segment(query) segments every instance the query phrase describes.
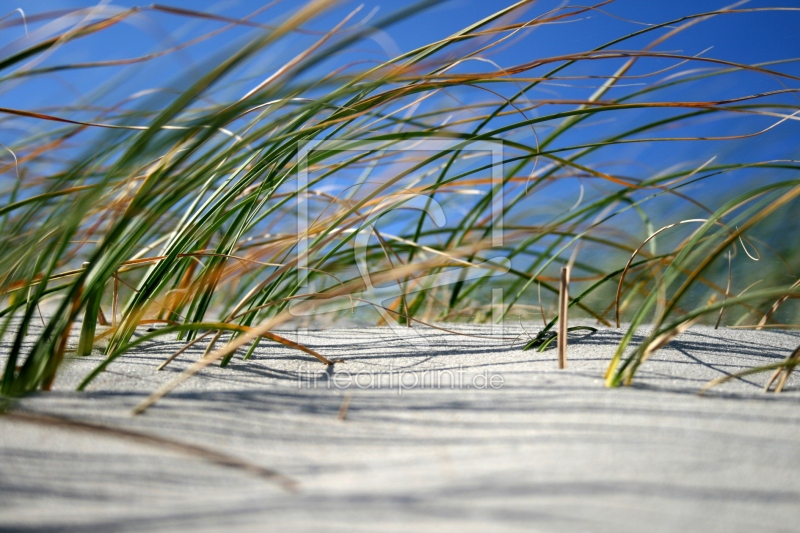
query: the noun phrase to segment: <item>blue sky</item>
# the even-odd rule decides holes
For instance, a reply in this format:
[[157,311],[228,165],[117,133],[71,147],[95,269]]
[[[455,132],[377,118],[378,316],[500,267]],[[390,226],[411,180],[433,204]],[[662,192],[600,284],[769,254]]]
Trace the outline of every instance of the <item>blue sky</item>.
[[[620,17],[643,23],[657,23],[689,14],[725,7],[726,2],[706,0],[618,0],[602,8],[613,16],[597,12],[585,15],[581,21],[542,28],[525,38],[525,46],[513,46],[489,56],[504,67],[545,56],[585,50],[643,26],[613,18]],[[718,58],[750,63],[800,56],[800,42],[796,32],[800,13],[774,13],[731,15],[706,21],[660,46],[661,50],[678,51],[690,55],[702,53]],[[180,41],[220,27],[220,23],[150,11],[133,17],[112,29],[68,45],[54,54],[48,63],[125,58],[162,49],[166,43]],[[372,49],[371,59],[385,59],[391,53],[409,50],[450,34],[510,3],[501,1],[453,0],[439,3],[391,27],[360,49]],[[110,69],[100,72],[82,71],[55,77],[39,90],[18,95],[5,87],[0,87],[0,98],[35,105],[74,95],[83,94],[107,77]],[[247,29],[236,29],[167,57],[163,63],[167,68],[158,72],[162,76],[202,62],[248,34]],[[163,4],[215,13],[235,18],[242,17],[263,6],[263,2],[240,0],[176,0]],[[42,12],[95,6],[98,2],[67,0],[2,0],[0,14],[9,14],[18,7],[30,17]],[[362,2],[346,2],[306,26],[324,32]],[[409,3],[397,0],[370,0],[365,3],[356,20],[378,8],[373,21]],[[20,25],[0,30],[0,44],[6,52],[24,47],[27,41]],[[283,1],[253,19],[266,24],[275,22],[302,3]],[[519,18],[542,13],[562,3],[541,1],[519,12]],[[773,6],[800,7],[796,0],[772,0],[747,2],[742,8]],[[286,46],[287,56],[317,36],[297,34]],[[114,0],[106,5],[124,7],[148,4],[129,0]],[[159,79],[142,77],[137,82],[143,87],[164,81]],[[29,30],[34,33],[39,25],[32,23]],[[631,48],[646,41],[631,41]],[[12,14],[4,22],[18,18]],[[132,85],[138,80],[125,80]]]
[[[256,30],[239,26],[200,43],[154,61],[133,66],[68,70],[24,80],[0,80],[0,106],[41,111],[82,120],[92,120],[97,106],[112,106],[143,91],[180,89],[205,70],[248,41]],[[544,57],[588,50],[627,33],[689,14],[723,8],[726,2],[707,0],[618,0],[564,24],[553,24],[520,34],[506,46],[484,55],[503,69]],[[660,45],[657,50],[754,64],[800,56],[800,40],[797,35],[800,11],[725,15],[706,20]],[[71,42],[36,62],[38,67],[134,57],[158,51],[225,26],[219,22],[155,11],[144,11],[105,31]],[[454,0],[435,4],[377,34],[306,74],[315,77],[351,60],[373,64],[450,34],[511,3],[494,1]],[[638,145],[628,148],[626,160],[646,161],[655,173],[675,162],[688,161],[698,164],[710,157],[742,156],[758,160],[773,157],[800,156],[796,120],[747,143],[747,153],[737,152],[738,143]],[[237,72],[231,85],[219,87],[218,99],[242,94],[310,44],[361,3],[345,2],[304,26],[310,33],[294,34]],[[9,15],[0,23],[0,57],[20,50],[53,31],[35,19],[38,13],[95,6],[98,2],[69,0],[2,0],[0,13]],[[711,100],[786,88],[788,83],[762,74],[724,76],[715,81],[682,87],[680,92],[666,92],[659,97],[680,100]],[[239,19],[266,4],[243,0],[176,0],[165,4]],[[759,116],[746,121],[728,117],[693,128],[704,135],[743,134],[769,126],[775,120]],[[528,96],[536,97],[586,98],[600,81],[584,80],[543,85]],[[367,0],[352,21],[375,21],[410,4],[397,0]],[[0,142],[11,146],[21,134],[31,134],[49,125],[29,119],[13,119],[0,128]],[[587,61],[569,70],[568,75],[609,75],[623,60]],[[274,25],[302,3],[283,0],[251,20]],[[566,4],[562,2],[540,1],[516,12],[514,20],[526,20]],[[638,74],[678,67],[675,59],[650,58],[631,72]],[[659,76],[619,84],[609,96],[621,96],[659,78]],[[762,8],[768,6],[800,6],[797,0],[758,0],[743,4],[741,8]],[[102,4],[105,15],[129,6],[149,4],[126,0],[116,0]],[[665,30],[625,42],[617,48],[640,49]],[[31,19],[28,38],[14,10],[19,8]],[[800,76],[800,63],[785,63],[774,68]],[[616,116],[616,128],[638,119],[634,112]],[[46,23],[64,28],[80,20],[74,17]],[[464,69],[494,69],[489,63],[470,62]],[[783,95],[775,101],[797,102],[797,94]],[[74,108],[77,101],[88,107],[84,114]],[[511,94],[516,88],[510,84],[501,90]],[[175,93],[159,93],[168,100]]]

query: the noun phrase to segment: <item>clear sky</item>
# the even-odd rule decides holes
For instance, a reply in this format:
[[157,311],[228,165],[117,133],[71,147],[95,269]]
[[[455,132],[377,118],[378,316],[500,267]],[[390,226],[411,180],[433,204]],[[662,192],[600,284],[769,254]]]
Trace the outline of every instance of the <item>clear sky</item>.
[[[487,55],[504,67],[555,54],[586,50],[651,23],[658,23],[689,14],[718,9],[731,4],[714,0],[618,0],[601,7],[608,14],[598,11],[587,13],[581,20],[538,30],[518,40],[525,42]],[[659,48],[691,55],[703,53],[716,58],[752,63],[800,56],[800,39],[797,32],[800,13],[766,12],[746,15],[731,15],[708,20],[670,40]],[[181,41],[221,27],[221,23],[153,11],[145,11],[115,27],[66,46],[47,59],[45,64],[131,57],[162,49],[168,43]],[[497,0],[453,0],[429,3],[429,7],[389,28],[358,50],[365,58],[384,59],[395,53],[408,50],[446,36],[511,3]],[[0,32],[0,52],[5,54],[23,47],[29,42],[14,10],[20,8],[31,18],[38,13],[106,4],[105,13],[111,13],[115,7],[145,6],[150,3],[130,0],[113,0],[101,3],[85,0],[1,0],[0,15],[8,15]],[[40,90],[15,94],[13,83],[0,85],[0,97],[34,105],[85,95],[101,81],[108,78],[113,69],[83,70],[52,77]],[[158,74],[176,73],[192,64],[198,64],[231,46],[249,33],[246,28],[235,29],[171,55],[158,65]],[[370,22],[412,3],[399,0],[368,0],[364,2],[346,2],[308,24],[307,28],[322,31],[329,29],[346,14],[359,5],[365,5],[353,20],[360,20],[377,9]],[[264,6],[267,2],[244,0],[171,0],[162,4],[240,18]],[[303,3],[283,0],[252,19],[265,24],[274,23]],[[517,12],[517,19],[530,18],[567,3],[540,0]],[[754,0],[739,6],[746,9],[773,6],[800,7],[799,0]],[[171,80],[144,77],[126,80],[125,93],[134,85],[146,86]],[[305,43],[315,40],[317,35],[296,35],[293,39],[298,49]],[[31,34],[49,30],[42,23],[31,22],[28,29]],[[628,48],[646,44],[649,38],[629,41]],[[286,56],[298,51],[287,41]],[[72,18],[60,21],[65,25],[78,21]],[[283,56],[273,59],[278,65]]]
[[[0,79],[0,106],[69,115],[73,119],[92,120],[98,106],[115,106],[126,98],[156,89],[181,89],[203,71],[248,41],[257,30],[240,26],[158,59],[132,66],[65,70],[22,81],[12,78]],[[484,63],[473,61],[458,68],[481,69],[508,68],[544,57],[589,50],[610,40],[654,24],[731,5],[717,0],[616,0],[567,23],[549,25],[521,33],[504,46],[483,54]],[[659,51],[701,56],[751,64],[800,57],[800,11],[724,15],[705,20],[655,48]],[[130,58],[158,51],[224,27],[224,23],[146,9],[107,30],[73,42],[33,60],[38,67]],[[372,64],[446,36],[512,3],[482,0],[455,0],[429,3],[414,14],[340,54],[306,75],[320,75],[349,62]],[[19,51],[46,36],[75,24],[81,20],[73,16],[37,22],[37,13],[97,6],[97,14],[106,16],[129,6],[150,4],[128,0],[115,0],[101,3],[85,0],[1,0],[0,43],[0,57]],[[307,32],[294,34],[237,72],[228,85],[221,85],[213,96],[221,99],[244,93],[304,49],[362,3],[344,2],[305,25]],[[712,100],[786,88],[786,81],[751,73],[745,76],[725,76],[716,81],[682,87],[679,92],[664,92],[658,97],[680,100]],[[723,157],[738,145],[709,145],[701,148],[695,143],[690,146],[632,146],[625,157],[645,159],[663,170],[672,162],[691,160],[698,164],[711,155]],[[798,124],[790,122],[748,143],[745,158],[800,157]],[[164,4],[240,19],[267,4],[259,1],[235,0],[173,0]],[[667,68],[661,75],[622,82],[609,96],[614,98],[687,68],[672,58],[650,58],[631,72],[641,75]],[[601,80],[579,80],[545,84],[527,96],[532,99],[539,97],[586,98]],[[693,130],[704,135],[743,134],[769,126],[775,120],[756,116],[750,121],[719,119]],[[351,22],[370,24],[412,3],[398,0],[367,0]],[[6,120],[0,128],[0,142],[10,145],[23,133],[32,133],[45,126],[32,119]],[[568,70],[569,76],[610,75],[622,60],[586,61]],[[285,0],[276,3],[252,19],[264,25],[275,24],[304,3]],[[529,20],[567,3],[539,0],[517,11],[510,20]],[[774,6],[800,7],[799,0],[755,0],[740,5],[741,9]],[[629,50],[641,49],[664,29],[614,47]],[[778,70],[800,76],[800,62],[778,64]],[[618,124],[637,119],[635,113],[614,117]],[[31,19],[26,30],[20,23],[19,8]],[[797,102],[797,94],[787,94],[774,100]],[[517,88],[509,84],[501,90],[509,95]],[[691,68],[720,67],[696,62]],[[76,102],[85,106],[85,113],[76,108]]]

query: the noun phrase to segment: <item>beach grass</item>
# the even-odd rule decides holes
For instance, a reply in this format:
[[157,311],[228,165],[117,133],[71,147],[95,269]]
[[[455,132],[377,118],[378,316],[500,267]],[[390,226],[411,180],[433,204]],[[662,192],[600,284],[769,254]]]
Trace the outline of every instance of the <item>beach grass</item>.
[[[452,35],[385,60],[359,50],[371,39],[432,7],[427,1],[382,14],[319,0],[273,16],[269,7],[242,18],[161,6],[10,14],[0,21],[3,31],[37,28],[0,60],[0,83],[19,91],[56,76],[113,69],[114,76],[95,93],[52,108],[0,107],[7,126],[26,125],[5,149],[0,210],[0,333],[14,338],[0,384],[0,394],[9,398],[50,387],[65,355],[103,349],[108,357],[80,386],[137,345],[173,333],[189,344],[203,343],[205,354],[180,379],[212,364],[249,356],[260,342],[285,344],[329,365],[333,360],[274,331],[280,326],[329,327],[340,321],[364,321],[401,328],[440,322],[543,321],[526,347],[544,349],[552,343],[559,268],[572,267],[571,330],[611,326],[628,328],[605,374],[608,387],[629,384],[650,355],[695,322],[728,327],[797,327],[800,247],[796,239],[800,163],[795,159],[800,85],[795,56],[756,64],[668,48],[673,39],[719,19],[737,29],[767,10],[800,18],[800,9],[742,7],[697,13],[640,25],[590,49],[545,55],[532,45],[540,31],[580,32],[589,19],[611,18],[612,5],[563,6],[544,11],[529,1],[512,4]],[[217,26],[144,56],[61,61],[84,41],[144,15]],[[222,39],[222,52],[177,74],[165,59],[211,39]],[[126,79],[145,65],[164,80],[163,87],[126,93]],[[510,48],[526,60],[500,65],[493,54]],[[645,324],[653,328],[643,342],[630,347],[635,332]],[[26,335],[34,321],[45,327],[30,343]],[[73,328],[81,329],[77,347],[67,341]],[[787,374],[798,362],[792,356],[780,366]],[[765,151],[761,139],[785,138]]]

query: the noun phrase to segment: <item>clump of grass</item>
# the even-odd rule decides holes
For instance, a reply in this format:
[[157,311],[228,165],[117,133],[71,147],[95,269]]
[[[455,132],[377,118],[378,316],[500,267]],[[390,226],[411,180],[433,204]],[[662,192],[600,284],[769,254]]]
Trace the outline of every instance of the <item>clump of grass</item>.
[[780,393],[783,389],[792,373],[800,362],[800,347],[798,347],[782,362],[766,365],[759,366],[743,371],[732,374],[713,380],[708,383],[701,389],[700,394],[701,395],[711,388],[718,385],[734,379],[738,379],[749,375],[761,373],[773,370],[772,375],[764,387],[764,392],[769,392]]
[[[408,326],[416,322],[533,318],[545,304],[538,294],[555,295],[558,268],[570,263],[576,288],[571,310],[608,327],[622,315],[630,324],[606,375],[609,387],[628,383],[652,352],[692,322],[725,318],[726,324],[797,323],[797,244],[773,236],[789,230],[800,190],[792,143],[784,143],[785,155],[756,159],[743,151],[779,129],[790,136],[798,114],[795,58],[754,65],[666,48],[665,42],[719,19],[739,25],[767,10],[724,9],[631,27],[614,38],[578,52],[529,46],[541,32],[579,32],[591,20],[615,20],[605,3],[540,10],[530,2],[515,3],[455,33],[383,61],[361,51],[370,38],[428,7],[424,2],[378,17],[318,0],[289,12],[273,15],[269,7],[240,18],[162,6],[45,13],[0,19],[3,30],[30,28],[0,61],[0,83],[12,88],[41,87],[42,80],[106,69],[118,75],[151,66],[158,79],[167,78],[174,67],[165,60],[212,39],[225,51],[182,73],[177,83],[126,94],[126,78],[116,78],[86,98],[51,108],[1,107],[4,121],[30,132],[4,144],[11,158],[4,166],[0,230],[0,332],[13,338],[0,385],[0,394],[12,397],[50,386],[67,352],[87,353],[103,339],[107,357],[81,386],[138,343],[175,333],[189,344],[205,343],[207,353],[183,377],[217,361],[225,365],[237,352],[247,359],[261,341],[299,348],[327,365],[335,362],[274,332],[286,323],[324,325],[343,316],[363,320],[363,301],[380,311],[379,323]],[[195,36],[138,57],[59,62],[63,52],[141,16],[177,18],[203,24]],[[634,331],[645,322],[653,324],[653,334],[626,356]],[[557,314],[529,344],[544,349],[550,341]],[[505,294],[500,311],[489,302],[495,287]],[[37,320],[43,324],[32,345],[23,342]],[[134,340],[134,333],[142,324],[160,327]],[[72,347],[68,335],[80,322],[80,343]],[[516,51],[507,63],[498,64],[504,50]],[[485,157],[492,146],[501,147],[501,157]],[[799,16],[798,9],[780,8],[787,18]],[[107,326],[96,326],[100,312],[109,316]],[[390,298],[374,300],[388,286]]]

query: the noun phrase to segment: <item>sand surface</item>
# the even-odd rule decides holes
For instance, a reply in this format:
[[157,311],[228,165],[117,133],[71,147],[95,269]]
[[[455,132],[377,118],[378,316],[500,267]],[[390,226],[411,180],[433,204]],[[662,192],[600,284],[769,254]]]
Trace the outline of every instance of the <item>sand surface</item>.
[[[188,351],[161,373],[154,368],[183,344],[172,339],[146,344],[111,365],[84,393],[73,391],[80,379],[103,359],[100,354],[69,360],[59,374],[53,391],[26,397],[14,406],[23,418],[0,418],[0,530],[160,531],[569,531],[796,531],[800,513],[800,387],[794,377],[781,395],[761,393],[767,374],[727,383],[701,399],[696,393],[706,381],[750,366],[780,361],[800,344],[798,332],[693,328],[643,365],[633,387],[605,390],[600,378],[623,330],[604,330],[571,343],[567,370],[556,369],[556,350],[521,352],[520,326],[508,326],[501,337],[486,327],[462,327],[458,330],[481,338],[419,328],[424,345],[415,346],[387,329],[373,328],[286,333],[327,356],[347,361],[327,368],[301,353],[275,344],[263,344],[248,362],[237,356],[228,368],[209,367],[139,416],[131,416],[131,408],[202,355],[202,346]],[[87,427],[54,425],[40,415],[57,416],[156,437],[149,441]],[[272,479],[212,453],[279,473]],[[8,340],[0,345],[2,356],[11,348]],[[203,448],[180,449],[176,442]]]

